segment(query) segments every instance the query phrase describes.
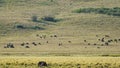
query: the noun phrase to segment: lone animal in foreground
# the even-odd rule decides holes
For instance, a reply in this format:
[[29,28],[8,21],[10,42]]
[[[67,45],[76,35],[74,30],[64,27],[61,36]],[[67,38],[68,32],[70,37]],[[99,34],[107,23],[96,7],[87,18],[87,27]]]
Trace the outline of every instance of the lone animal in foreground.
[[40,61],[39,63],[38,61],[38,66],[39,68],[48,66],[46,62],[44,61]]

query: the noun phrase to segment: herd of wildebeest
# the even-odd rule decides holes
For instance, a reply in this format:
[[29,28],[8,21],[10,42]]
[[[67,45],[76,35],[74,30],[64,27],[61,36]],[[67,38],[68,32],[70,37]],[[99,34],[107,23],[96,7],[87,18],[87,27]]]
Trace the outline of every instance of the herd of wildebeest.
[[[30,48],[29,44],[30,45],[35,45],[33,46],[42,45],[40,41],[39,43],[33,42],[24,42],[19,44],[21,45],[19,46],[22,46],[26,48]],[[12,43],[8,43],[3,47],[6,48],[15,48],[15,45]],[[47,36],[46,35],[42,35],[36,34],[36,38],[37,37],[41,39],[46,39]],[[52,37],[57,38],[57,35],[52,35],[49,37],[54,38]],[[63,45],[61,44],[63,43],[58,43],[59,46]],[[49,43],[49,41],[46,41],[46,43]]]
[[[111,39],[111,36],[107,35],[105,35],[101,38],[100,39],[98,35],[96,35],[97,39],[97,41],[100,41],[96,43],[90,43],[89,40],[84,39],[83,41],[84,45],[94,45],[107,46],[111,45],[111,43],[116,43],[120,42],[120,38]],[[27,48],[30,48],[29,44],[30,45],[36,46],[39,45],[43,45],[39,42],[40,43],[33,42],[27,43],[29,42],[22,42],[24,43],[20,43],[20,46]],[[15,48],[15,45],[13,43],[9,43],[5,45],[4,48]],[[47,36],[46,35],[42,35],[36,34],[36,37],[42,39],[46,39]],[[58,38],[58,35],[54,34],[55,35],[50,35],[51,38]],[[58,46],[62,46],[64,44],[60,42],[59,44],[58,42]],[[67,43],[71,43],[74,41],[68,40]],[[47,40],[46,43],[49,44],[49,40]],[[99,47],[98,46],[98,48],[99,48]]]
[[[109,35],[103,35],[105,36],[101,38],[100,39],[98,35],[95,36],[99,39],[97,39],[98,43],[91,43],[93,44],[89,43],[89,41],[88,40],[84,40],[85,43],[86,41],[87,45],[94,45],[107,46],[112,45],[111,43],[116,43],[120,42],[120,38],[111,39]],[[114,45],[116,44],[113,44]]]

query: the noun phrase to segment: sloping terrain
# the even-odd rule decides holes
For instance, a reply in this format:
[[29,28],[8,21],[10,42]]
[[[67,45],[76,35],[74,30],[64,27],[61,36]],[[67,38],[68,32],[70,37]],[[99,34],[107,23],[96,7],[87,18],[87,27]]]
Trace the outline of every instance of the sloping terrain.
[[[35,54],[33,53],[44,54],[42,53],[51,54],[57,54],[57,53],[65,55],[68,54],[78,54],[101,55],[112,54],[119,55],[120,51],[120,17],[118,16],[113,16],[104,14],[88,13],[76,13],[72,12],[74,11],[81,8],[110,8],[119,7],[120,0],[88,0],[90,1],[84,0],[18,0],[1,0],[0,3],[1,3],[0,8],[0,50],[1,54],[8,53],[28,53]],[[109,40],[113,40],[110,43]],[[104,37],[104,42],[103,40]]]

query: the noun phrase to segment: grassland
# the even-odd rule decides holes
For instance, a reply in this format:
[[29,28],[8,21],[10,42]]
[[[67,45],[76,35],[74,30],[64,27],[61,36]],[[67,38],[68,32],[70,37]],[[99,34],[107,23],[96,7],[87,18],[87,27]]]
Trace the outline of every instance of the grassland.
[[15,57],[11,56],[13,57],[1,57],[0,60],[0,67],[3,68],[22,68],[20,67],[25,68],[38,68],[37,63],[40,61],[46,61],[48,65],[48,67],[46,68],[119,68],[120,66],[120,58],[110,57],[19,57],[15,56],[17,57],[13,56]]
[[[112,39],[119,39],[119,34],[120,27],[119,29],[120,23],[119,25],[120,20],[119,17],[112,16],[101,14],[88,13],[90,14],[83,13],[79,13],[81,14],[71,12],[80,8],[99,8],[103,7],[106,8],[119,7],[119,0],[114,0],[116,1],[110,0],[109,1],[103,0],[89,0],[91,1],[78,0],[74,1],[70,0],[63,1],[53,0],[53,2],[49,0],[36,0],[38,1],[32,0],[28,1],[24,0],[20,1],[14,0],[10,1],[4,1],[4,2],[0,8],[0,34],[0,50],[1,54],[5,54],[9,52],[10,54],[23,53],[28,54],[32,52],[33,53],[43,53],[47,54],[56,53],[62,54],[66,53],[71,54],[86,54],[104,55],[109,54],[113,55],[113,54],[117,55],[118,54],[119,56],[120,49],[119,42],[117,43],[114,42],[109,45],[111,46],[100,46],[102,43],[97,40],[107,35],[111,36],[105,40]],[[41,19],[46,16],[50,16],[53,17],[57,20],[60,20],[56,22],[41,20]],[[13,43],[15,47],[16,48],[10,49],[12,48],[3,48],[9,43]],[[23,43],[29,43],[30,48],[26,49],[25,47],[21,47],[22,42]],[[47,35],[46,39],[41,39],[35,36],[38,34],[41,36],[42,35]],[[36,16],[38,21],[39,22],[35,22],[31,20],[32,16]],[[34,47],[32,43],[33,42],[37,43],[35,44],[41,43],[42,45]],[[15,28],[19,25],[23,25],[25,29],[23,29]],[[59,37],[55,38],[51,38],[50,36],[52,35],[56,35]],[[42,30],[36,29],[36,27],[44,28]],[[60,43],[64,44],[61,46],[59,46],[59,42]],[[86,45],[91,42],[91,46]],[[89,41],[86,43],[83,41],[85,40]],[[73,43],[68,43],[68,41],[70,41]],[[50,43],[46,43],[47,40]],[[95,46],[94,45],[94,44],[99,44]],[[95,36],[98,35],[98,37]]]
[[[37,68],[37,63],[42,60],[47,62],[49,64],[48,68],[119,68],[120,66],[120,57],[119,59],[120,53],[120,17],[118,16],[114,16],[105,14],[93,13],[78,13],[72,12],[79,9],[90,8],[95,8],[93,9],[102,8],[107,8],[111,9],[115,7],[120,7],[120,0],[88,0],[90,1],[84,0],[32,0],[0,0],[0,68]],[[14,48],[6,48],[6,47],[8,43],[12,43],[14,46]],[[48,17],[54,18],[51,20],[47,20],[43,18]],[[109,40],[114,40],[108,44],[109,45],[105,44]],[[100,40],[98,39],[102,39],[103,37],[105,42],[98,41]],[[36,20],[33,20],[34,15],[36,18]],[[30,48],[26,48],[27,45]],[[58,37],[53,37],[56,35]],[[9,57],[4,57],[6,56],[11,56]],[[24,42],[24,46],[22,45]],[[47,36],[44,38],[42,37]],[[105,36],[110,36],[108,37]],[[117,38],[117,43],[116,41]],[[32,43],[34,42],[35,44]],[[24,57],[21,56],[26,56]]]

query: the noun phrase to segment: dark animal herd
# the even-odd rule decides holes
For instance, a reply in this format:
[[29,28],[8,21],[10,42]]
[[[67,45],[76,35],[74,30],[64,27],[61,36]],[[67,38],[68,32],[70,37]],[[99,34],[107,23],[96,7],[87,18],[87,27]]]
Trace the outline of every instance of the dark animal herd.
[[104,46],[115,45],[110,43],[116,43],[120,42],[120,39],[111,39],[109,35],[104,35],[104,37],[100,38],[97,36],[99,35],[96,35],[97,39],[98,37],[99,39],[96,40],[99,42],[95,43],[91,43],[87,40],[84,40],[85,43],[87,43],[87,45],[99,45]]
[[[25,48],[30,48],[30,45],[36,46],[41,45],[43,44],[40,42],[22,42],[24,43],[20,43],[19,45]],[[11,43],[9,43],[5,45],[4,48],[15,48],[15,44]],[[42,40],[47,38],[48,36],[44,35],[42,35],[36,34],[36,37],[41,39]],[[57,38],[59,37],[55,34],[53,35],[51,35],[48,37],[53,38]],[[62,46],[64,44],[60,42],[59,41],[58,46]],[[49,40],[46,40],[47,45],[49,42]],[[68,41],[68,43],[71,43],[71,41]]]
[[[105,35],[101,38],[100,39],[98,34],[97,36],[96,34],[97,40],[94,40],[98,42],[96,43],[90,43],[90,41],[88,40],[84,40],[84,43],[87,45],[98,45],[105,46],[114,45],[110,43],[116,43],[120,42],[120,39],[115,39],[117,38],[113,39],[110,39],[112,38],[108,35]],[[38,45],[42,45],[42,43],[40,42],[36,43],[38,42],[32,42],[28,43],[28,42],[25,43],[26,42],[22,43],[19,45],[25,48],[30,48],[29,44],[30,45],[37,46]],[[5,48],[15,48],[14,44],[13,43],[9,43],[5,46],[3,47]],[[36,34],[36,37],[42,39],[46,39],[47,37],[46,35],[42,35]],[[52,38],[57,38],[59,37],[55,34],[56,35],[51,35],[48,37]],[[60,42],[59,41],[58,46],[62,46],[64,44]],[[49,40],[46,40],[46,43],[49,44]],[[72,41],[68,41],[68,43],[72,43]],[[98,46],[98,48],[99,48],[99,47]]]

